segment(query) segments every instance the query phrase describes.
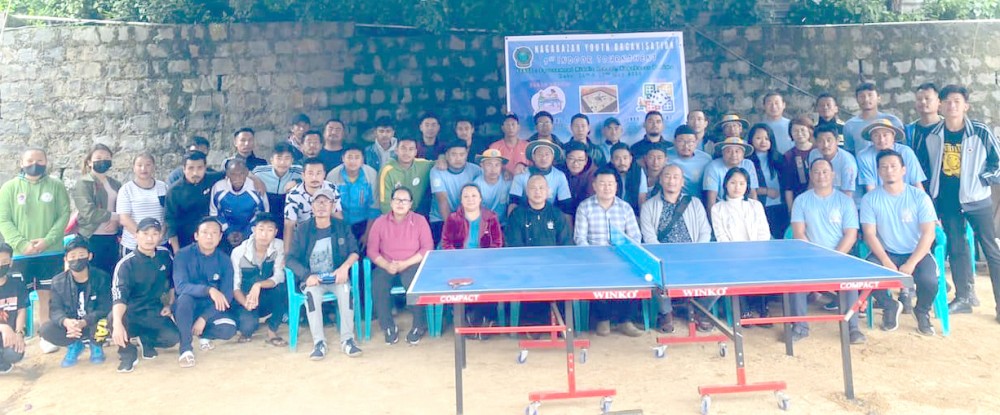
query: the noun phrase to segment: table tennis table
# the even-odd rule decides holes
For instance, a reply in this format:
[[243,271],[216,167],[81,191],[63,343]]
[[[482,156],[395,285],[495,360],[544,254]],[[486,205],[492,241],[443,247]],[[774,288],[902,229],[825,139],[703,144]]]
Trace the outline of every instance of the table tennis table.
[[[788,331],[792,321],[840,321],[846,395],[853,400],[847,320],[859,311],[872,290],[897,288],[912,285],[911,277],[803,241],[791,240],[739,243],[639,244],[613,231],[613,246],[573,246],[432,251],[425,256],[407,292],[408,303],[421,305],[448,304],[454,305],[456,413],[463,414],[462,370],[466,367],[465,336],[479,334],[532,333],[562,332],[565,340],[557,342],[566,349],[567,391],[529,393],[528,414],[534,414],[543,400],[601,397],[601,411],[609,412],[615,389],[578,389],[576,384],[575,347],[582,344],[575,337],[573,302],[581,300],[640,300],[652,298],[654,290],[661,290],[673,298],[733,296],[732,327],[712,316],[712,321],[734,345],[737,380],[735,385],[699,387],[703,411],[707,412],[712,394],[764,391],[783,392],[784,382],[747,383],[741,326],[765,323],[783,323]],[[761,294],[786,294],[785,311],[788,316],[787,293],[860,290],[859,300],[854,304],[846,304],[846,296],[840,296],[842,315],[835,315],[741,319],[738,296]],[[564,319],[553,306],[554,321],[551,325],[512,327],[464,327],[464,304],[531,301],[565,302]],[[717,341],[718,336],[697,336],[693,331],[684,342]],[[779,394],[779,405],[787,409],[788,400]],[[660,338],[661,347],[672,341]],[[793,352],[788,342],[787,353]]]

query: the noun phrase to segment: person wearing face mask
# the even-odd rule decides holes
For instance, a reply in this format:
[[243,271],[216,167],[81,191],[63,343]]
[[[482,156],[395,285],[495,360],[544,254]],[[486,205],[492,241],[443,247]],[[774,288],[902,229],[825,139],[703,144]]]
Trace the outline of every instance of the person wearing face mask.
[[5,241],[14,248],[14,256],[24,256],[13,265],[13,273],[20,273],[38,293],[39,305],[36,311],[39,324],[48,321],[49,288],[53,277],[63,270],[62,255],[64,230],[70,218],[70,203],[69,196],[62,182],[46,174],[47,156],[43,149],[33,148],[25,151],[21,158],[21,174],[6,182],[0,189],[0,233]]
[[119,253],[118,235],[121,229],[119,214],[115,213],[117,196],[122,183],[107,174],[112,166],[113,152],[104,144],[95,144],[83,160],[81,171],[83,175],[72,192],[72,198],[78,212],[77,221],[79,234],[87,238],[93,249],[93,265],[110,274],[120,258]]
[[102,364],[105,360],[105,355],[101,346],[102,338],[107,335],[107,316],[111,309],[111,276],[99,268],[90,264],[94,257],[87,239],[77,234],[66,246],[65,261],[68,269],[53,278],[50,306],[51,320],[43,325],[40,332],[43,339],[55,345],[68,348],[61,365],[64,368],[75,366],[85,347],[89,349],[89,359],[92,364]]
[[20,279],[9,278],[13,252],[13,247],[0,241],[0,376],[12,371],[13,365],[23,358],[25,347],[24,339],[26,322],[26,308],[28,304],[28,293]]

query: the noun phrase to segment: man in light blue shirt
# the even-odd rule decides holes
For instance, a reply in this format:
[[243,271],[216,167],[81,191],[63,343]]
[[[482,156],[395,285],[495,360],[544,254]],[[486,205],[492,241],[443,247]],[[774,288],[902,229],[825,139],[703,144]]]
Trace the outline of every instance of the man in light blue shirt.
[[[726,174],[731,168],[740,167],[749,172],[755,170],[753,163],[745,159],[745,155],[754,151],[753,147],[738,137],[729,137],[715,146],[723,156],[712,161],[706,166],[702,187],[705,192],[705,203],[706,211],[711,212],[711,208],[724,193],[724,179]],[[749,198],[757,199],[756,191],[759,186],[757,176],[751,173],[750,178]]]
[[790,119],[783,116],[786,105],[781,94],[775,91],[767,93],[763,99],[763,103],[765,116],[762,122],[770,127],[773,132],[776,146],[780,154],[784,154],[794,146],[790,133]]
[[[860,210],[860,220],[865,241],[871,251],[868,260],[904,274],[912,275],[916,288],[916,303],[913,310],[918,326],[917,331],[922,335],[933,336],[935,332],[929,314],[937,289],[937,267],[930,253],[935,236],[936,213],[930,197],[923,191],[906,183],[903,179],[908,168],[900,154],[892,150],[884,150],[877,155],[878,170],[883,185],[863,197]],[[898,320],[903,304],[892,298],[886,290],[878,290],[871,295],[884,308],[882,330],[892,331],[898,328]]]
[[816,128],[814,135],[815,145],[809,156],[810,164],[819,159],[826,159],[831,165],[834,173],[833,182],[833,187],[841,191],[851,198],[856,189],[858,174],[858,168],[856,158],[848,152],[840,149],[838,133],[836,125],[827,123]]
[[713,159],[709,154],[696,149],[699,143],[695,130],[686,125],[681,125],[675,130],[674,147],[668,151],[668,164],[680,167],[684,176],[684,187],[682,193],[702,199],[702,181],[705,169]]
[[555,161],[563,158],[562,147],[547,140],[538,140],[530,143],[525,151],[535,165],[514,177],[510,190],[510,198],[508,208],[508,214],[514,210],[517,206],[527,204],[523,198],[528,179],[532,174],[539,174],[545,177],[550,190],[548,200],[569,215],[576,212],[569,212],[571,197],[568,181],[564,173],[560,170],[553,167]]
[[[835,189],[833,185],[836,174],[830,161],[824,158],[819,158],[810,163],[810,183],[813,188],[795,198],[791,214],[791,224],[793,238],[809,241],[820,246],[848,254],[857,240],[859,223],[857,209],[851,197]],[[805,316],[807,311],[807,293],[791,293],[791,315],[796,316]],[[860,332],[856,315],[849,320],[849,336],[852,344],[860,344],[866,341],[865,335]],[[790,334],[793,343],[809,335],[809,324],[804,322],[795,322]],[[843,293],[852,305],[857,301],[858,291],[848,291]],[[833,145],[837,146],[837,136],[831,134]]]
[[439,242],[444,219],[460,205],[462,187],[474,180],[482,174],[481,167],[467,162],[468,150],[464,141],[455,140],[446,144],[445,153],[446,169],[432,169],[430,173],[430,189],[434,196],[431,200],[431,206],[429,220],[435,244]]
[[896,142],[897,137],[902,138],[904,132],[883,118],[875,121],[863,130],[862,135],[866,140],[870,140],[872,145],[859,153],[857,157],[859,176],[859,184],[865,187],[867,193],[882,185],[877,169],[876,158],[881,151],[891,149],[900,154],[905,165],[909,166],[904,177],[906,183],[923,190],[922,182],[927,179],[914,152],[907,146]]
[[496,213],[502,226],[506,223],[508,206],[510,194],[511,181],[505,179],[503,175],[504,166],[509,162],[498,149],[487,149],[480,155],[476,155],[476,160],[482,168],[483,173],[472,182],[480,188],[483,206]]
[[869,124],[880,119],[887,119],[902,132],[904,128],[902,121],[896,116],[878,111],[879,95],[875,85],[869,82],[864,82],[855,89],[855,96],[860,110],[859,114],[846,121],[843,127],[844,148],[856,155],[872,144],[860,134]]

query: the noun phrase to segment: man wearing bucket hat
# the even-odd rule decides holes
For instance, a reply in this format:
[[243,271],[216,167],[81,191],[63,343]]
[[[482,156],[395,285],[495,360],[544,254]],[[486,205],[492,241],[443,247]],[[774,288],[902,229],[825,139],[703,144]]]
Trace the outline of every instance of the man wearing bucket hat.
[[[755,171],[752,161],[745,159],[745,155],[754,151],[752,146],[739,137],[734,136],[727,138],[716,145],[716,159],[706,165],[702,187],[705,192],[705,210],[710,212],[712,207],[724,191],[724,178],[729,169],[736,167],[741,167],[747,171]],[[749,197],[756,200],[756,190],[759,186],[756,175],[750,175]]]
[[526,152],[534,165],[524,172],[515,176],[510,189],[510,203],[508,209],[508,213],[518,206],[525,204],[523,197],[528,178],[534,174],[544,175],[549,186],[550,192],[548,200],[568,214],[573,214],[570,210],[571,196],[568,180],[562,171],[553,167],[555,163],[563,161],[563,150],[558,144],[545,140],[538,140],[529,143]]
[[927,179],[915,154],[909,147],[897,142],[905,137],[903,130],[895,125],[889,119],[880,119],[874,121],[861,131],[863,139],[872,143],[872,145],[858,153],[857,157],[859,176],[858,183],[865,187],[866,192],[870,192],[882,184],[877,172],[876,156],[880,151],[892,149],[900,154],[907,169],[904,179],[906,183],[923,190],[922,182]]
[[482,174],[472,182],[479,187],[481,193],[483,206],[489,209],[497,214],[502,226],[506,223],[510,193],[511,181],[504,178],[503,171],[509,160],[503,156],[500,150],[490,148],[474,158],[482,170]]
[[705,152],[717,156],[719,147],[717,146],[728,137],[738,137],[742,138],[749,129],[750,125],[748,121],[742,118],[737,114],[726,114],[712,127],[709,139],[704,142],[703,147]]

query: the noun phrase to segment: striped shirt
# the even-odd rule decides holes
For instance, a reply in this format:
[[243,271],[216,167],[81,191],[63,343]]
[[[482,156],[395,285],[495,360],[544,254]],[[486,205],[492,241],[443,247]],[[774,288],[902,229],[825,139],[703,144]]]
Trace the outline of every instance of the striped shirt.
[[[287,193],[285,200],[284,213],[285,220],[296,222],[303,222],[312,218],[312,206],[311,208],[312,197],[307,191],[305,187],[305,182],[297,186]],[[333,202],[333,212],[341,212],[341,208],[340,195],[337,188],[330,182],[323,180],[323,188],[329,189],[333,192],[335,199]]]
[[[146,189],[131,181],[123,184],[118,193],[116,203],[116,212],[120,215],[128,215],[135,224],[146,218],[155,218],[162,223],[164,219],[164,201],[168,190],[165,182],[156,180],[152,188]],[[136,236],[124,228],[121,241],[122,246],[131,250],[135,250],[137,246]]]
[[617,229],[636,241],[641,241],[641,234],[635,214],[631,206],[623,200],[616,197],[609,209],[605,210],[599,203],[596,195],[582,201],[576,212],[574,232],[574,240],[577,245],[592,245],[605,246],[610,245],[611,229]]

